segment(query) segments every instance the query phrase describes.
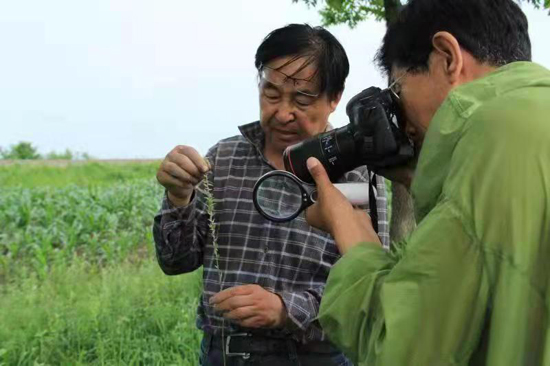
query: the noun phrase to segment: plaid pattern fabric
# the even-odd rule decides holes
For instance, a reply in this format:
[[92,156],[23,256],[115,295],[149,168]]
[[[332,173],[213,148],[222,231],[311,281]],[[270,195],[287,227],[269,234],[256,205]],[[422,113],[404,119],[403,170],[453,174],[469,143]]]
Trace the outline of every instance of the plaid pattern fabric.
[[[286,329],[258,331],[269,336],[292,336],[299,341],[324,340],[325,336],[316,319],[323,290],[331,267],[339,258],[339,253],[330,235],[309,226],[306,222],[303,211],[295,220],[287,223],[275,223],[266,219],[257,212],[253,204],[252,195],[254,184],[262,175],[274,169],[263,156],[264,135],[258,121],[240,127],[241,135],[222,140],[206,154],[213,167],[210,178],[213,182],[213,192],[216,204],[215,219],[217,224],[220,265],[224,278],[223,289],[246,284],[257,284],[281,297],[287,309],[290,321]],[[165,197],[159,212],[155,217],[153,230],[159,264],[168,273],[174,274],[189,272],[203,266],[203,292],[198,311],[197,326],[208,333],[220,334],[222,319],[208,303],[210,297],[221,290],[218,273],[215,267],[214,249],[209,231],[204,196],[199,186],[189,206],[174,208]],[[389,240],[384,179],[380,177],[377,186],[377,200],[380,237],[385,247],[389,246]],[[365,166],[346,174],[342,181],[356,181],[367,182],[369,178]],[[235,324],[225,320],[226,334],[244,331]],[[286,193],[281,192],[282,202]]]

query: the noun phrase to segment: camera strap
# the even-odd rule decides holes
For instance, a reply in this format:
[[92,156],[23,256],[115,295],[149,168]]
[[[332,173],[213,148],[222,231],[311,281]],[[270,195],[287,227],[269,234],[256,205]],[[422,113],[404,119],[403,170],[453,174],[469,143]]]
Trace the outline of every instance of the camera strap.
[[370,215],[373,228],[378,235],[378,217],[377,204],[377,200],[375,192],[376,187],[377,177],[375,173],[372,173],[372,177],[369,173],[369,203]]

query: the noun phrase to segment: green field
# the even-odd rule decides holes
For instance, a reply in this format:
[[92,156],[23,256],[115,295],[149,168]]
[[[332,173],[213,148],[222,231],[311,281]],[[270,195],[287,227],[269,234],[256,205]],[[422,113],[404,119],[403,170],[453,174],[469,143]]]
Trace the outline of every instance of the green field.
[[195,313],[200,291],[200,272],[170,278],[162,273],[156,262],[151,233],[151,224],[163,191],[153,179],[158,163],[129,163],[125,164],[85,163],[65,166],[19,165],[0,166],[0,365],[197,365],[200,334],[195,328]]

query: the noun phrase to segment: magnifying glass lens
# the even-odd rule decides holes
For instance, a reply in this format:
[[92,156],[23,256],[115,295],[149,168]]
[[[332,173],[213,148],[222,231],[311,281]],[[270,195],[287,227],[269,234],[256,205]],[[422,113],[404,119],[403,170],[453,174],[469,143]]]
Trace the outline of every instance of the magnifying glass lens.
[[277,219],[283,220],[291,217],[300,211],[302,204],[302,192],[300,186],[296,181],[285,175],[274,175],[263,180],[257,189],[256,198],[259,209],[267,215]]

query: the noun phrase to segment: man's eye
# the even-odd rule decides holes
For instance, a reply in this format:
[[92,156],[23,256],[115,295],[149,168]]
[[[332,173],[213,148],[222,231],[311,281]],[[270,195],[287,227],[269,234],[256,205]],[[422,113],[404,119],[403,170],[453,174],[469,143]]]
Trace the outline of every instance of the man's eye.
[[315,100],[313,97],[311,97],[299,95],[295,99],[296,103],[300,106],[308,106],[312,104]]
[[266,89],[265,88],[263,95],[269,99],[275,99],[279,97],[279,93],[274,90]]

